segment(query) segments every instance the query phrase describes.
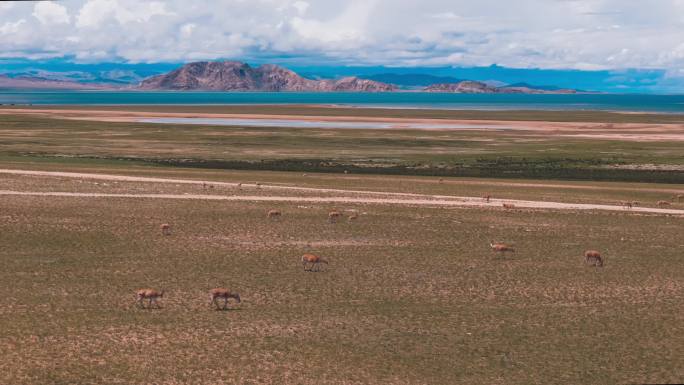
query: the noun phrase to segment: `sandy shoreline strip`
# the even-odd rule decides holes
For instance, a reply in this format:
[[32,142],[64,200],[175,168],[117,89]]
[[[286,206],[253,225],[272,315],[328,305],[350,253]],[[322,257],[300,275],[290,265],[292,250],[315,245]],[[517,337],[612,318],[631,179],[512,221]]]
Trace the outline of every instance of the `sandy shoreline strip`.
[[[393,125],[388,129],[427,131],[490,130],[515,130],[533,133],[552,133],[559,136],[580,137],[585,139],[639,141],[684,141],[684,125],[660,123],[656,124],[628,123],[611,124],[599,123],[526,121],[474,120],[411,118],[341,116],[315,116],[272,114],[200,113],[190,112],[150,112],[66,109],[9,108],[0,110],[0,115],[23,115],[78,120],[113,122],[139,122],[145,119],[177,118],[258,120],[274,120],[314,122],[353,123],[383,123]],[[443,128],[452,124],[456,128]],[[431,125],[439,126],[438,128],[426,127]],[[147,124],[166,124],[164,123],[143,123]],[[424,126],[418,128],[411,125]]]

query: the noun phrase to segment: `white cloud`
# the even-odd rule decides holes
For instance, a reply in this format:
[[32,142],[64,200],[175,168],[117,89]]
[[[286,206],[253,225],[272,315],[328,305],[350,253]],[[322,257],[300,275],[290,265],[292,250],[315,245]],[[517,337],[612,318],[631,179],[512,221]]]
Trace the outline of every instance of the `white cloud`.
[[0,35],[6,35],[13,34],[17,33],[22,25],[26,24],[26,20],[25,19],[21,19],[14,22],[7,22],[1,25],[0,28]]
[[49,1],[40,1],[35,4],[32,15],[43,24],[52,24],[69,23],[71,19],[65,6]]
[[80,9],[77,19],[76,27],[87,28],[97,27],[109,21],[114,20],[120,24],[125,24],[133,22],[149,22],[152,17],[157,16],[171,16],[174,14],[167,11],[165,4],[157,1],[146,2],[142,1],[95,0],[88,0]]
[[299,15],[304,15],[309,7],[311,5],[307,2],[303,1],[296,1],[291,5],[296,9],[297,9]]
[[498,0],[349,0],[218,0],[203,2],[180,0],[66,0],[62,2],[13,3],[9,6],[0,3],[0,44],[4,51],[26,57],[66,55],[88,61],[117,60],[151,62],[227,58],[270,61],[280,56],[307,63],[314,61],[345,64],[421,65],[502,65],[515,67],[566,68],[659,68],[672,69],[684,67],[684,0],[660,0],[656,2],[635,2],[620,0],[574,0],[570,1],[524,0],[505,2]]

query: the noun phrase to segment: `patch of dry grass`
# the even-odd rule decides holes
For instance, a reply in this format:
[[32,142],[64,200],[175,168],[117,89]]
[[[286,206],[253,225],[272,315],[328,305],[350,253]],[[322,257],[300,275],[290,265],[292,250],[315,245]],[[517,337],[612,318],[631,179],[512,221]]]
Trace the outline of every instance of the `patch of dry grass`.
[[[354,223],[327,224],[327,205],[270,204],[142,199],[26,197],[6,196],[0,202],[0,297],[0,383],[24,384],[111,383],[319,384],[578,383],[680,383],[684,377],[683,303],[682,218],[663,216],[638,216],[626,213],[520,210],[506,213],[493,209],[440,209],[375,205],[347,205],[337,208],[366,212]],[[212,310],[206,292],[214,286],[227,286],[241,293],[243,302],[229,311]],[[134,304],[134,290],[147,286],[167,290],[161,310],[140,310]],[[20,189],[62,189],[73,180],[10,179]],[[307,251],[329,258],[331,264],[320,273],[305,273],[298,258]],[[581,252],[589,248],[599,249],[607,256],[605,269],[585,267]],[[514,243],[516,254],[498,259],[487,247],[490,240]],[[124,190],[198,188],[124,183],[112,188]],[[279,222],[266,219],[268,209],[280,209],[284,214]],[[159,223],[172,223],[173,235],[161,236]],[[371,178],[353,181],[363,188],[380,182]],[[293,174],[269,173],[274,178],[287,181]],[[446,189],[445,184],[430,183],[425,189]],[[531,198],[530,191],[520,187],[515,193]],[[331,184],[325,178],[304,183]],[[266,180],[263,174],[254,174],[252,179]]]

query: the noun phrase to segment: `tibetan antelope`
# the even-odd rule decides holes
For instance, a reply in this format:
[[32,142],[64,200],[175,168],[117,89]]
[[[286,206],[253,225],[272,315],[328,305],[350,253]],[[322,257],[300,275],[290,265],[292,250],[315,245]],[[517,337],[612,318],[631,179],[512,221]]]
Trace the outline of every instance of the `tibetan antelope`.
[[356,220],[357,218],[358,220],[358,213],[355,212],[351,214],[348,218],[348,222],[351,222]]
[[241,190],[242,184],[243,183],[237,183],[236,188],[237,186],[237,189]]
[[[235,299],[239,304],[241,301],[239,293],[234,293],[227,289],[223,288],[214,288],[209,291],[210,301],[216,306],[217,310],[224,310],[228,309],[228,299],[231,298]],[[219,306],[218,301],[219,298],[223,299],[223,306],[221,307]]]
[[281,211],[277,210],[270,210],[267,215],[268,218],[271,219],[279,219],[282,215]]
[[491,199],[491,195],[489,194],[487,194],[483,196],[483,200],[487,203],[489,203]]
[[623,205],[625,209],[632,209],[633,207],[633,203],[628,201],[627,202],[623,202],[623,204],[621,205]]
[[164,294],[164,289],[160,292],[152,289],[141,289],[136,292],[136,299],[138,304],[141,308],[145,308],[144,302],[142,301],[147,300],[148,302],[148,308],[152,308],[152,303],[159,309],[158,299],[163,298]]
[[508,252],[515,253],[515,249],[512,247],[506,244],[500,243],[495,243],[492,241],[490,241],[490,248],[498,254],[496,255],[501,255],[505,256],[506,252]]
[[593,250],[589,250],[584,253],[586,263],[588,263],[592,265],[592,266],[603,267],[603,260],[601,256],[600,252]]
[[673,202],[676,198],[677,202],[682,202],[683,199],[684,201],[684,194],[679,194],[673,197]]
[[[304,254],[302,257],[302,263],[304,267],[304,271],[315,271],[320,271],[320,264],[325,263],[327,266],[328,262],[328,261],[318,256],[311,254]],[[307,264],[311,264],[311,268],[307,269]],[[316,267],[318,268],[315,270],[313,269]]]
[[167,223],[165,223],[160,225],[160,228],[163,235],[170,235],[171,233],[171,226]]
[[328,222],[331,223],[336,223],[338,219],[342,217],[344,215],[343,214],[335,209],[334,209],[328,213]]
[[262,184],[260,182],[256,182],[255,184],[257,189],[260,189]]
[[515,205],[511,203],[503,203],[502,206],[503,208],[508,210],[509,209],[514,209],[515,207]]
[[438,184],[443,184],[444,180],[443,178],[439,178],[438,182],[440,183]]
[[672,205],[670,203],[670,202],[662,200],[660,201],[658,201],[657,204],[659,207],[664,207]]

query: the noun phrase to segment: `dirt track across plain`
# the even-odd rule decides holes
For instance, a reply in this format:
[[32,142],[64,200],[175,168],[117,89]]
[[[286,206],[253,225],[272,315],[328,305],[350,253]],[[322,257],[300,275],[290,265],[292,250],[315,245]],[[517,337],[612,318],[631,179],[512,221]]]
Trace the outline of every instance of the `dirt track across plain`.
[[[40,192],[0,190],[0,195],[43,196],[97,198],[175,199],[243,201],[287,202],[377,204],[435,206],[501,207],[503,203],[511,203],[517,208],[569,210],[587,210],[626,211],[636,213],[671,214],[684,215],[684,210],[638,207],[627,210],[623,206],[595,204],[585,204],[505,199],[507,200],[492,199],[488,203],[477,197],[419,194],[335,189],[269,185],[261,184],[260,189],[285,190],[315,193],[336,193],[342,195],[333,197],[307,196],[257,196],[235,195],[177,194],[118,194],[96,193],[54,192]],[[239,183],[147,177],[139,177],[105,174],[0,169],[0,174],[7,174],[75,178],[133,182],[188,184],[198,184],[209,183],[219,186],[237,186]],[[246,187],[257,185],[241,184]]]

